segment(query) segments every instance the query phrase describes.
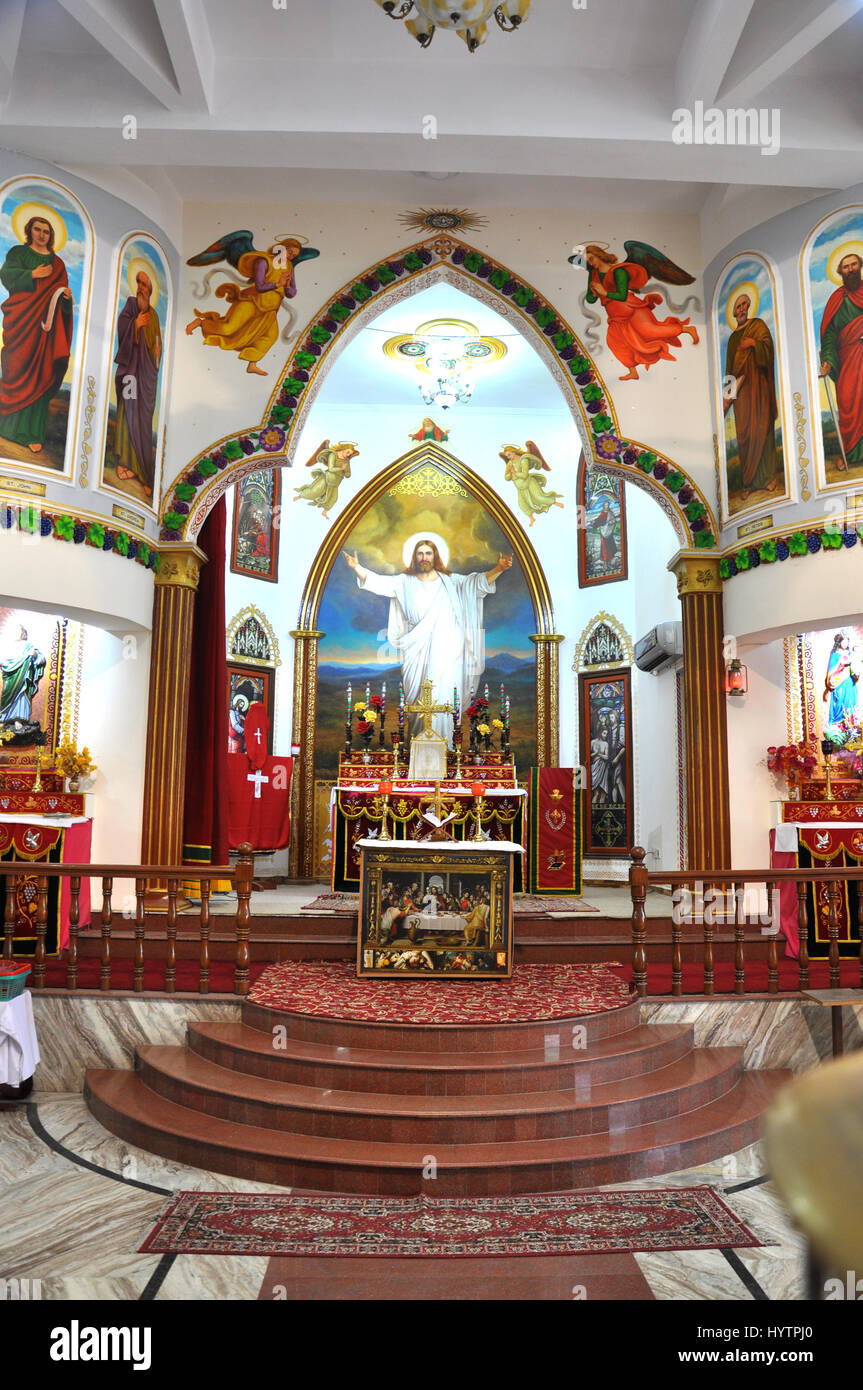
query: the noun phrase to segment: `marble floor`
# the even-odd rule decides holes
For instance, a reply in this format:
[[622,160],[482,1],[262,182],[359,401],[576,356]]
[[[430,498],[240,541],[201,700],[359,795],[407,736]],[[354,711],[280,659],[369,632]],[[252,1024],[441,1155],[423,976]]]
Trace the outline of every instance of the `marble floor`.
[[[255,1300],[261,1298],[392,1298],[400,1294],[382,1291],[403,1276],[404,1261],[375,1261],[375,1291],[352,1288],[358,1273],[351,1260],[306,1260],[297,1263],[291,1285],[275,1284],[268,1257],[141,1255],[136,1250],[159,1217],[169,1196],[178,1189],[265,1192],[273,1187],[195,1169],[154,1156],[111,1135],[89,1113],[79,1093],[34,1092],[28,1103],[0,1108],[0,1199],[4,1215],[0,1235],[0,1278],[40,1280],[43,1300]],[[804,1248],[765,1174],[759,1145],[754,1145],[711,1163],[623,1186],[633,1188],[710,1184],[765,1245],[753,1250],[634,1254],[636,1280],[624,1278],[614,1261],[622,1257],[580,1257],[577,1278],[593,1296],[715,1301],[794,1300],[804,1297]],[[496,1260],[496,1291],[479,1288],[481,1260],[445,1261],[456,1294],[447,1294],[445,1285],[425,1296],[472,1298],[502,1297],[571,1298],[572,1277],[551,1257],[545,1283],[542,1261]],[[533,1293],[517,1292],[529,1274],[533,1279]],[[513,1281],[510,1295],[500,1291],[507,1279]],[[300,1268],[314,1266],[304,1284]],[[288,1261],[272,1261],[283,1270]]]

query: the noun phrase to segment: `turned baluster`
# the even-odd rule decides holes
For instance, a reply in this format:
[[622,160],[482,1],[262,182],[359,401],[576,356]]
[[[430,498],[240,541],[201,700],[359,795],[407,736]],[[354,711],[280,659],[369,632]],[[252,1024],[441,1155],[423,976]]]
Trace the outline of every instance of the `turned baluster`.
[[840,928],[838,906],[840,899],[840,891],[838,882],[834,879],[830,879],[826,886],[826,893],[828,905],[829,963],[829,989],[836,989],[840,988],[840,960],[838,940]]
[[682,909],[677,899],[681,895],[675,894],[673,899],[671,923],[672,949],[672,996],[681,996],[683,992],[682,983]]
[[48,879],[46,875],[39,874],[37,878],[37,909],[35,926],[36,934],[33,975],[33,987],[39,989],[44,987],[46,963],[46,943],[48,896]]
[[797,917],[799,945],[798,968],[798,989],[803,990],[809,988],[809,959],[808,946],[809,924],[808,899],[808,886],[805,880],[800,879],[797,883],[798,912]]
[[5,959],[11,959],[13,955],[13,949],[15,929],[15,918],[17,894],[17,876],[13,874],[7,874],[5,878],[4,933],[3,955]]
[[712,887],[711,901],[706,905],[709,910],[705,911],[704,898],[702,894],[701,910],[704,951],[703,980],[703,994],[708,995],[713,995],[715,991],[715,968],[714,935],[716,893],[717,887],[714,883]]
[[768,979],[768,994],[778,994],[778,969],[777,938],[779,915],[779,893],[778,886],[775,882],[767,881],[766,885],[768,906],[770,914],[770,924],[767,951]]
[[102,885],[100,980],[100,991],[109,992],[111,983],[111,931],[113,919],[112,904],[113,877],[103,875]]
[[169,878],[167,884],[167,893],[168,903],[166,923],[166,953],[165,992],[170,993],[176,992],[176,947],[177,925],[177,902],[179,882],[178,878]]
[[78,982],[79,939],[80,905],[80,892],[81,880],[80,876],[70,876],[69,935],[69,943],[67,965],[67,975],[66,986],[68,990],[76,990]]
[[734,994],[739,995],[745,994],[745,920],[744,885],[739,882],[734,882],[733,889],[735,913],[734,924]]
[[647,994],[646,918],[645,905],[648,882],[648,872],[644,864],[645,851],[640,845],[631,849],[631,864],[629,876],[632,906],[633,980],[637,996],[644,998]]
[[202,879],[200,885],[200,953],[199,976],[199,993],[204,994],[209,992],[210,958],[209,951],[210,911],[210,901],[211,885],[210,881]]
[[144,979],[145,957],[144,947],[146,915],[145,911],[146,879],[135,878],[136,908],[134,935],[133,991],[140,992],[144,989]]
[[254,863],[251,844],[245,843],[240,846],[239,855],[235,871],[235,880],[237,899],[235,926],[237,938],[234,992],[241,996],[247,995],[249,990],[249,969],[250,963],[249,940],[251,915],[250,908]]

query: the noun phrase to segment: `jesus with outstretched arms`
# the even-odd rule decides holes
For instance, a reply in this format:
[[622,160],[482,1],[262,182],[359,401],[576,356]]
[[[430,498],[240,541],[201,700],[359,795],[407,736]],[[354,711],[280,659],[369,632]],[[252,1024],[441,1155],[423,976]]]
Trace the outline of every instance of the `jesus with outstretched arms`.
[[[512,566],[512,556],[499,555],[496,563],[487,573],[453,574],[447,567],[433,538],[417,540],[408,566],[402,574],[384,575],[369,570],[359,563],[357,554],[344,553],[347,563],[356,575],[359,588],[390,599],[388,641],[402,656],[402,676],[406,705],[417,703],[424,680],[431,681],[436,698],[443,703],[452,690],[458,691],[461,711],[466,710],[472,693],[476,691],[485,666],[485,639],[483,619],[484,596],[495,592],[495,580]],[[443,714],[433,716],[433,729],[448,740],[450,716]],[[423,726],[422,716],[414,716],[411,732],[418,734]]]

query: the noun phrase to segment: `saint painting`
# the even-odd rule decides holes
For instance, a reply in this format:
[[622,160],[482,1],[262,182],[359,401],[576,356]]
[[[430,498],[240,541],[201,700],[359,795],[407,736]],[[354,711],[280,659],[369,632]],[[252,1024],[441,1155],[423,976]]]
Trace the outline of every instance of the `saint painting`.
[[852,647],[848,632],[840,632],[835,634],[831,651],[828,658],[823,697],[826,708],[824,734],[849,736],[856,736],[860,724],[859,701],[859,683],[862,672],[860,646]]
[[816,366],[824,481],[829,485],[863,476],[855,470],[863,469],[863,208],[850,208],[829,217],[813,234],[804,260],[809,272],[803,277],[808,292],[814,341],[811,356]]
[[91,238],[81,209],[58,184],[20,182],[11,186],[0,202],[0,282],[7,295],[2,301],[2,351],[0,355],[0,457],[8,461],[41,466],[57,472],[70,472],[80,367],[84,315],[89,288]]
[[695,345],[699,342],[697,330],[687,319],[674,316],[658,317],[654,310],[664,301],[661,293],[638,294],[651,278],[672,285],[691,285],[695,279],[660,251],[646,243],[626,241],[622,258],[604,243],[594,243],[578,247],[568,262],[588,271],[586,299],[589,304],[599,302],[606,312],[607,320],[606,342],[609,349],[627,370],[620,380],[637,380],[639,365],[647,369],[661,360],[676,360],[669,348],[680,347],[683,334],[689,336]]
[[588,787],[585,799],[585,856],[628,856],[632,831],[632,761],[630,711],[630,674],[625,671],[597,676],[583,675],[579,678],[580,689],[582,764],[589,768]]
[[157,489],[158,450],[164,381],[166,377],[164,358],[168,339],[169,273],[162,251],[152,239],[137,234],[126,242],[120,256],[118,271],[118,308],[114,346],[112,390],[109,405],[103,468],[103,483],[151,506]]
[[[484,598],[495,591],[496,580],[512,566],[512,555],[501,554],[487,572],[453,573],[448,567],[449,549],[441,536],[410,536],[403,548],[404,571],[397,575],[377,574],[361,564],[356,553],[345,552],[345,560],[355,574],[360,588],[389,599],[388,642],[401,656],[401,671],[406,705],[417,703],[425,680],[431,681],[434,696],[440,701],[450,698],[448,693],[456,691],[461,709],[467,709],[485,668]],[[437,713],[432,720],[433,731],[448,739],[451,728],[451,715]],[[421,715],[413,716],[413,735],[419,734],[424,726]]]
[[520,510],[529,518],[528,525],[532,528],[537,514],[544,514],[554,506],[563,508],[562,494],[547,490],[543,474],[552,471],[534,441],[528,440],[524,448],[513,445],[505,445],[499,455],[505,462],[505,481],[514,482]]
[[600,469],[587,469],[582,458],[579,474],[579,586],[584,587],[626,579],[628,571],[624,491],[622,480]]
[[252,472],[237,483],[234,493],[233,531],[230,567],[233,572],[273,582],[278,581],[278,563],[281,475],[279,468]]
[[722,434],[728,514],[732,515],[787,497],[777,339],[775,290],[771,271],[761,257],[749,253],[734,260],[724,271],[717,285],[714,321],[717,349],[717,371],[721,379]]

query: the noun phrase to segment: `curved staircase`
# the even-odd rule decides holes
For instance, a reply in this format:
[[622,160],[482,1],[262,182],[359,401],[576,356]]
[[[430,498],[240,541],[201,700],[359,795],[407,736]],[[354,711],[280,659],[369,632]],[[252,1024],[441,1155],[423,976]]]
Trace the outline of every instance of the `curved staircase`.
[[573,1189],[639,1179],[714,1159],[757,1139],[761,1113],[790,1073],[743,1071],[741,1048],[695,1048],[689,1025],[640,1025],[638,1002],[602,1013],[549,1022],[475,1026],[356,1023],[281,1012],[245,1002],[240,1023],[191,1023],[186,1046],[139,1046],[135,1071],[88,1070],[84,1093],[90,1109],[106,1128],[127,1141],[176,1161],[253,1180],[304,1189],[379,1194],[491,1195]]

